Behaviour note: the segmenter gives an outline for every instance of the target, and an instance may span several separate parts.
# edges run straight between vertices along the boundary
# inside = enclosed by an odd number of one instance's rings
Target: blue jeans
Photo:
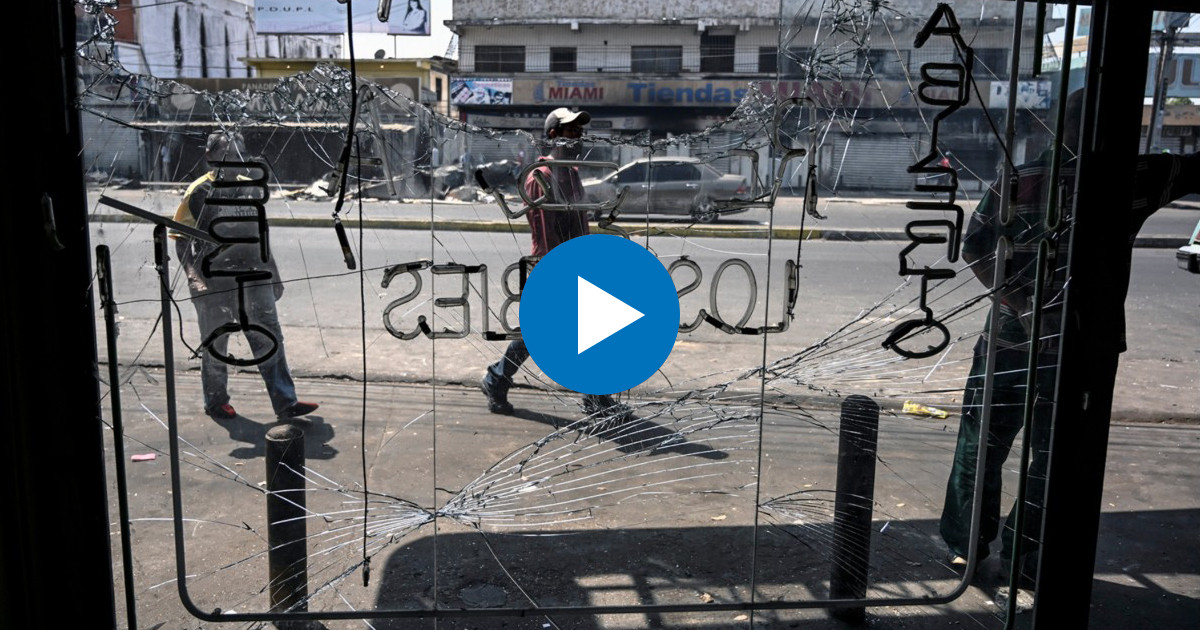
[[[512,378],[530,355],[522,338],[511,341],[500,360],[488,368],[484,380],[488,387],[499,394],[506,393],[512,384]]]
[[[265,328],[275,338],[274,342],[258,331],[243,331],[255,358],[263,357],[275,346],[275,354],[257,365],[263,379],[274,410],[277,415],[296,402],[297,398],[284,351],[283,336],[276,311],[274,291],[269,283],[248,284],[241,290],[249,323]],[[216,336],[208,346],[200,350],[205,411],[210,412],[231,401],[227,390],[228,375],[226,363],[215,355],[227,355],[229,333]],[[193,294],[193,304],[196,309],[202,341],[224,324],[239,322],[239,289]]]
[[[512,378],[530,355],[522,338],[510,342],[500,360],[489,366],[483,382],[494,392],[498,395],[505,395],[513,383]],[[585,405],[590,405],[598,409],[605,409],[613,406],[617,402],[609,395],[601,395],[583,394]]]

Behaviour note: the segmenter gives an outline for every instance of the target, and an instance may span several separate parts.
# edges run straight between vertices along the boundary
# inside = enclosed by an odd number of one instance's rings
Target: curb
[[[1191,427],[1200,431],[1200,416],[1169,412],[1150,412],[1114,407],[1111,412],[1113,425]],[[446,388],[465,393],[479,393],[478,384],[465,381],[458,377],[438,378],[408,377],[393,374],[381,374],[366,380],[371,385],[397,385]],[[769,393],[762,399],[766,405],[792,405],[825,411],[837,411],[840,407],[840,399],[835,395],[818,395]],[[946,408],[949,417],[944,419],[904,413],[902,400],[894,399],[878,400],[881,409],[889,418],[955,424],[960,415],[958,408]],[[363,383],[361,376],[347,373],[309,371],[295,368],[291,373],[297,381],[338,382],[357,387]],[[744,405],[745,391],[718,394],[710,401],[716,404]],[[569,396],[572,391],[558,387],[548,390],[539,389],[515,383],[511,391],[530,393],[554,391]],[[148,370],[164,370],[165,366],[160,362],[151,361],[121,365],[125,368],[138,367]],[[176,373],[199,374],[199,367],[177,368]],[[256,373],[252,369],[241,368],[230,373],[249,374]],[[660,397],[646,397],[642,400],[664,401],[669,399]],[[108,362],[102,358],[98,365],[106,367]]]
[[[445,231],[526,233],[530,231],[527,222],[446,220],[434,221],[419,219],[370,219],[362,222],[363,227],[373,229],[412,230],[426,231],[433,227]],[[822,229],[786,227],[770,229],[774,240],[819,240],[853,242],[882,241],[906,241],[908,237],[903,230]],[[679,236],[720,238],[763,238],[769,230],[764,227],[730,226],[684,226],[650,223],[649,233]],[[1174,249],[1186,245],[1186,238],[1157,235],[1137,237],[1134,248]],[[271,219],[271,226],[282,227],[332,228],[332,221],[322,218],[283,217]],[[95,223],[136,223],[145,221],[136,217],[118,214],[93,214],[88,221]],[[643,224],[639,227],[626,230],[629,234],[640,235],[647,231]],[[597,233],[618,233],[614,230],[595,229]],[[345,226],[354,227],[358,225],[358,221],[346,221]]]

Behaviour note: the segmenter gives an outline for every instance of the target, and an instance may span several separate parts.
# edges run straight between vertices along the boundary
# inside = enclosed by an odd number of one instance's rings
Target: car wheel
[[[700,202],[692,211],[692,219],[700,223],[714,223],[719,217],[719,213],[712,201],[707,199]]]

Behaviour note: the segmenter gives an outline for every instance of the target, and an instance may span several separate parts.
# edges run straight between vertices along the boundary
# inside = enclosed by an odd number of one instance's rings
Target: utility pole
[[[1164,17],[1164,29],[1156,34],[1159,40],[1160,48],[1158,60],[1155,71],[1154,89],[1144,153],[1150,153],[1153,147],[1157,146],[1161,137],[1162,115],[1165,107],[1167,79],[1165,71],[1172,58],[1173,50],[1179,35],[1179,31],[1188,24],[1191,14],[1183,12],[1167,12]]]

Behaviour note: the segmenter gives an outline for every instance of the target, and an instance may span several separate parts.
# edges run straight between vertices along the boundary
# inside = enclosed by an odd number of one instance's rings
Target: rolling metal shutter
[[[915,177],[907,172],[907,168],[916,161],[915,141],[896,135],[881,136],[835,136],[825,145],[831,149],[822,154],[822,180],[839,189],[901,192],[914,190]]]
[[[1158,148],[1163,151],[1168,151],[1175,154],[1179,154],[1184,153],[1184,137],[1176,136],[1166,136],[1164,135],[1159,138]]]
[[[467,137],[467,149],[473,156],[476,164],[505,160],[518,160],[518,151],[524,150],[526,162],[538,158],[537,148],[527,143],[519,141],[516,137],[507,136],[502,140],[489,138],[485,136],[473,135]],[[444,156],[443,163],[448,162]]]
[[[83,142],[83,162],[85,171],[96,171],[121,177],[136,178],[144,177],[138,130],[132,127],[119,124],[85,110],[80,110],[80,119]],[[134,120],[136,113],[132,107],[112,107],[105,113],[118,120]]]

